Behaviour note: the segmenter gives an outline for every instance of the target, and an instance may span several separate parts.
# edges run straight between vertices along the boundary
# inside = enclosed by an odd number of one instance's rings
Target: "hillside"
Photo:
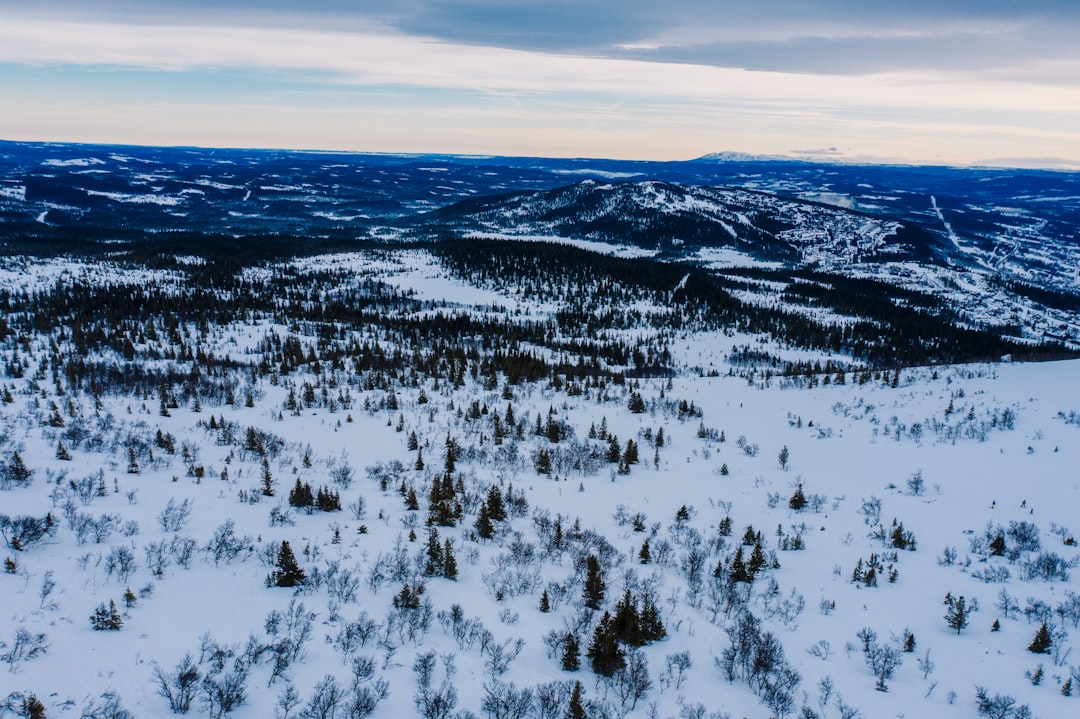
[[[552,244],[460,240],[236,263],[206,252],[140,262],[120,257],[4,259],[0,439],[3,551],[0,694],[16,714],[33,695],[51,717],[164,716],[173,710],[214,717],[562,717],[579,681],[582,709],[590,717],[994,716],[1070,715],[1080,672],[1069,649],[1078,618],[1075,523],[1078,411],[1075,362],[897,366],[897,343],[907,337],[910,352],[1000,353],[1009,339],[939,323],[909,335],[904,322],[945,312],[932,297],[908,293],[880,302],[834,275],[787,276],[788,313],[753,307],[706,269],[604,255]],[[814,332],[846,325],[878,355],[870,361]],[[780,282],[760,267],[740,280],[747,286]],[[879,319],[861,323],[839,320],[845,306]],[[1050,642],[1043,652],[1035,641],[1044,622]]]

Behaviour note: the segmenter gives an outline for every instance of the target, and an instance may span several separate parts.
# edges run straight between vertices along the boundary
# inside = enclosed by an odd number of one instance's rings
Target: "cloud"
[[[277,0],[158,0],[152,4],[133,0],[103,0],[90,4],[77,0],[37,0],[27,12],[43,17],[149,24],[172,24],[353,30],[373,26],[392,28],[403,34],[458,44],[592,57],[624,58],[801,73],[861,74],[915,69],[996,70],[1027,67],[1060,58],[1077,58],[1075,39],[1080,33],[1080,4],[1072,0],[907,0],[903,3],[856,0],[600,0],[472,0],[310,0],[298,11],[296,3]],[[25,4],[7,1],[6,5],[25,8]]]

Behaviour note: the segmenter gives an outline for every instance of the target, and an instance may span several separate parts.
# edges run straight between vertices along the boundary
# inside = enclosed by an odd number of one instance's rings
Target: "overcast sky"
[[[917,162],[1036,164],[1051,159],[1080,162],[1080,0],[740,0],[310,0],[304,3],[273,0],[0,0],[0,139],[629,158],[683,159],[721,150],[784,154],[816,153]]]

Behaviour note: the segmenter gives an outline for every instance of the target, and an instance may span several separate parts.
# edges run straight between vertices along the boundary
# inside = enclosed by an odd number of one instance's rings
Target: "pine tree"
[[[738,582],[751,583],[753,578],[746,568],[743,556],[743,549],[741,544],[737,549],[729,570],[729,577],[731,582]]]
[[[273,488],[273,481],[268,458],[264,457],[262,464],[262,495],[268,497],[272,497],[276,494]]]
[[[22,699],[19,715],[27,719],[46,719],[46,706],[32,693]]]
[[[949,627],[956,629],[958,636],[964,628],[968,625],[970,611],[963,596],[954,599],[949,593],[946,598],[946,604],[948,608],[945,618]]]
[[[441,576],[444,570],[444,555],[438,532],[434,526],[429,529],[429,535],[427,545],[427,557],[424,570],[424,576]]]
[[[1049,653],[1052,646],[1052,639],[1049,632],[1047,623],[1043,622],[1034,637],[1032,642],[1027,648],[1029,652],[1038,653]]]
[[[90,618],[90,622],[93,630],[102,631],[110,630],[115,631],[121,629],[123,625],[123,621],[114,601],[110,600],[108,607],[103,603],[98,606]]]
[[[575,681],[570,698],[567,712],[564,719],[587,719],[587,714],[583,704],[582,691],[582,685],[580,681]]]
[[[586,564],[586,577],[583,590],[583,597],[586,606],[597,611],[603,601],[606,589],[602,575],[599,562],[595,555],[589,555]]]
[[[458,567],[455,556],[453,552],[451,540],[447,539],[444,544],[443,557],[443,577],[452,580],[456,581],[458,574]]]
[[[732,531],[732,521],[730,516],[726,516],[718,523],[718,533],[722,536],[730,536]]]
[[[645,539],[638,554],[638,559],[641,564],[649,564],[651,561],[651,552],[648,539]]]
[[[490,539],[495,535],[495,530],[489,514],[487,504],[483,503],[480,508],[478,516],[474,526],[479,537],[483,539]]]
[[[580,667],[580,650],[579,645],[573,633],[574,632],[568,631],[563,640],[563,651],[561,663],[562,669],[566,671],[577,671]]]
[[[622,599],[615,605],[615,613],[611,623],[611,630],[619,641],[630,646],[640,646],[644,643],[641,639],[640,632],[640,618],[635,602],[632,597],[629,588],[627,588]]]
[[[539,611],[543,613],[547,613],[551,610],[550,599],[547,589],[544,589],[541,596],[539,604]]]
[[[778,455],[778,462],[781,468],[785,470],[788,468],[789,458],[789,450],[785,444],[780,451]]]
[[[487,497],[487,506],[489,518],[493,521],[504,521],[507,517],[502,494],[497,484],[493,484],[489,490]]]
[[[1003,556],[1006,551],[1006,544],[1004,536],[999,532],[990,543],[989,548],[991,556]]]
[[[789,500],[789,507],[795,511],[800,511],[807,505],[807,500],[803,492],[801,483],[797,487],[797,488]]]
[[[590,659],[592,668],[595,673],[609,677],[625,665],[625,655],[612,628],[612,618],[606,611],[594,631],[587,655]]]
[[[751,556],[747,565],[747,570],[751,580],[764,568],[766,561],[763,551],[762,545],[760,541],[755,541],[754,547],[752,551]]]
[[[298,564],[292,549],[287,540],[283,540],[279,550],[274,571],[267,577],[267,586],[290,587],[301,585],[306,581],[306,574]]]

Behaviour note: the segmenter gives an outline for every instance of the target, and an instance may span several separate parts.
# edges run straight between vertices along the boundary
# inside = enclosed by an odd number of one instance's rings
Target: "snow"
[[[151,204],[165,206],[175,206],[183,203],[183,198],[179,197],[155,194],[137,194],[117,192],[111,192],[91,190],[86,190],[87,195],[105,197],[116,202],[138,204]]]
[[[609,607],[620,597],[627,572],[655,581],[668,638],[644,648],[654,687],[629,717],[678,716],[682,707],[702,703],[711,711],[754,718],[770,715],[744,684],[728,684],[713,663],[728,645],[723,618],[688,597],[679,555],[671,566],[637,564],[636,555],[644,536],[618,520],[619,506],[660,524],[653,545],[668,538],[681,505],[695,509],[688,525],[713,540],[724,514],[735,520],[725,556],[750,524],[776,549],[776,529],[805,524],[805,551],[777,551],[780,566],[755,582],[751,609],[783,643],[787,658],[803,676],[796,700],[817,710],[819,681],[830,676],[844,702],[865,717],[972,717],[975,684],[1015,697],[1043,718],[1073,716],[1075,702],[1058,691],[1076,664],[1025,651],[1038,625],[994,609],[1002,587],[1023,604],[1028,596],[1056,605],[1080,589],[1079,581],[1022,581],[1020,565],[969,553],[969,544],[988,523],[1035,522],[1045,548],[1073,562],[1080,554],[1051,531],[1053,526],[1075,528],[1080,500],[1080,426],[1067,420],[1080,406],[1079,361],[904,369],[895,387],[881,378],[808,387],[790,378],[728,375],[727,349],[737,343],[788,357],[825,357],[777,347],[766,339],[716,333],[672,336],[677,375],[670,384],[646,379],[639,388],[650,408],[641,415],[627,411],[627,387],[610,386],[608,399],[557,394],[546,382],[512,387],[514,412],[527,420],[553,409],[583,437],[602,420],[617,437],[639,441],[643,460],[628,474],[538,476],[528,461],[501,464],[462,460],[457,467],[469,484],[505,481],[526,494],[531,510],[545,509],[608,538],[623,562],[607,574]],[[333,378],[354,395],[351,409],[281,412],[290,386],[319,381],[308,369],[272,380],[238,371],[238,389],[254,391],[254,405],[181,406],[161,417],[156,397],[105,395],[99,408],[83,393],[58,394],[31,369],[22,377],[4,377],[15,399],[0,412],[0,458],[18,450],[35,473],[31,486],[0,491],[0,515],[55,513],[61,527],[45,545],[3,554],[19,560],[17,574],[0,574],[0,641],[10,642],[19,626],[48,635],[48,653],[0,670],[0,695],[33,690],[53,717],[78,717],[85,703],[111,688],[136,717],[169,715],[151,679],[155,663],[168,670],[208,632],[217,642],[238,644],[264,633],[264,617],[295,599],[317,614],[305,657],[270,686],[267,665],[252,668],[247,701],[231,714],[239,719],[272,717],[276,699],[290,683],[306,698],[327,673],[346,685],[352,672],[328,640],[363,610],[381,622],[400,583],[388,582],[373,593],[367,583],[377,558],[402,541],[412,556],[424,547],[424,521],[405,509],[395,486],[382,490],[363,468],[398,460],[419,484],[438,472],[447,433],[469,446],[479,446],[479,429],[456,412],[474,399],[501,411],[509,401],[467,376],[461,388],[394,385],[400,409],[364,411],[362,402],[386,397],[386,389],[366,390],[340,371]],[[439,612],[458,602],[502,641],[521,637],[526,648],[502,678],[525,688],[545,681],[581,679],[590,699],[604,694],[587,668],[568,674],[546,656],[541,637],[571,621],[581,584],[556,612],[539,613],[536,592],[498,600],[486,583],[517,531],[525,541],[538,542],[529,517],[514,518],[494,543],[468,539],[469,524],[439,531],[456,546],[459,580],[428,579],[426,594]],[[157,578],[147,569],[146,545],[173,537],[156,519],[169,500],[194,502],[190,524],[178,533],[204,544],[226,519],[256,547],[289,541],[307,570],[333,562],[355,569],[361,581],[356,599],[335,604],[323,589],[300,593],[263,586],[270,568],[254,556],[218,565],[198,551],[188,570],[172,564]],[[423,250],[331,254],[247,272],[247,280],[339,269],[461,308],[500,305],[531,317],[550,309],[514,294],[464,284]],[[456,652],[458,708],[479,712],[487,675],[477,650],[461,650],[435,621],[419,643],[387,637],[395,652],[370,644],[358,653],[373,658],[391,693],[373,717],[415,716],[413,661],[423,651]],[[182,282],[182,276],[83,261],[3,258],[0,288],[46,288],[75,277],[95,282]],[[122,442],[73,449],[73,463],[55,459],[60,430],[42,422],[52,401],[63,407],[69,399],[77,415],[108,437],[152,437],[157,428],[176,436],[177,455],[159,451],[133,475]],[[341,492],[343,505],[364,497],[367,513],[293,513],[294,526],[269,526],[267,516],[298,478],[321,486],[339,461],[355,468],[356,480]],[[855,561],[890,551],[869,535],[860,506],[876,496],[886,530],[895,516],[918,540],[916,552],[898,551],[897,582],[867,588],[850,581]],[[269,464],[278,496],[245,503],[238,494],[258,487],[263,467],[258,457],[217,441],[205,424],[211,414],[281,436],[286,446]],[[53,497],[104,471],[106,495],[76,502],[76,511],[136,521],[138,532],[79,545]],[[910,629],[918,641],[884,692],[876,691],[855,635],[863,627],[872,627],[885,644]],[[204,336],[205,349],[258,363],[251,350],[264,335],[310,332],[251,318]],[[943,620],[945,592],[980,603],[969,627],[958,636]],[[125,624],[120,632],[93,632],[86,619],[100,602],[120,602]],[[681,688],[660,685],[667,655],[687,650],[694,661]],[[108,574],[103,558],[120,547],[132,549],[139,566],[126,582]],[[568,554],[536,565],[545,582],[563,582],[575,573]],[[826,498],[820,510],[792,511],[786,501],[797,486]],[[431,468],[417,472],[405,440],[415,430]],[[667,438],[657,467],[643,431],[660,427]],[[1013,575],[1006,584],[984,583],[973,575],[989,567],[1006,567]],[[667,403],[691,399],[704,416],[680,421]],[[126,587],[153,590],[126,609],[119,600]],[[548,441],[527,433],[519,448],[525,457]],[[1037,688],[1022,673],[1042,663],[1048,675]],[[47,570],[58,584],[46,602],[39,594]],[[927,651],[937,668],[925,679],[916,663]],[[725,431],[727,442],[699,437],[699,426]],[[990,423],[1007,409],[1015,418],[1014,429]],[[906,483],[920,471],[926,492],[914,495]],[[938,562],[947,546],[959,553],[951,567]],[[803,599],[802,612],[781,612],[782,603]],[[781,446],[790,449],[790,467],[776,461]],[[189,475],[196,462],[207,470],[201,479]],[[822,714],[839,716],[834,697]],[[740,451],[739,436],[760,453]],[[404,539],[415,521],[418,543]],[[809,651],[828,646],[824,660]],[[770,578],[779,592],[766,598]],[[310,448],[311,467],[299,460]],[[208,713],[196,702],[192,716]]]
[[[0,198],[6,198],[21,201],[26,201],[26,186],[12,186],[0,185]]]
[[[87,167],[95,165],[105,164],[105,161],[98,158],[82,158],[60,159],[51,158],[43,161],[41,165],[51,167]]]
[[[559,244],[570,246],[593,252],[627,258],[644,257],[653,257],[660,253],[655,250],[651,250],[631,245],[617,245],[611,243],[548,235],[523,235],[500,233],[472,232],[464,236],[471,238],[500,241],[537,242]]]

